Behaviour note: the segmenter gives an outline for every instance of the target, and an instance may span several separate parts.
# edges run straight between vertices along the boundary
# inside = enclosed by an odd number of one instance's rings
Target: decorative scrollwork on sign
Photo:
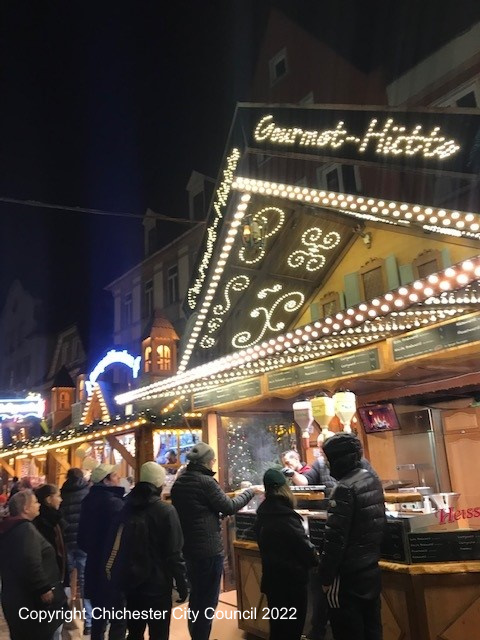
[[[239,292],[246,289],[250,283],[250,278],[245,275],[238,275],[233,278],[226,284],[224,292],[225,304],[216,304],[213,308],[213,314],[218,316],[219,315],[223,315],[231,308],[230,291]]]
[[[298,268],[304,265],[306,270],[312,272],[323,268],[326,262],[326,257],[321,253],[321,249],[327,251],[331,250],[339,244],[341,237],[339,233],[335,231],[328,232],[323,239],[323,242],[319,242],[323,232],[319,227],[312,227],[303,233],[301,237],[302,244],[308,248],[306,250],[300,249],[293,252],[287,259],[287,264],[293,268]]]
[[[253,339],[251,331],[243,331],[236,334],[233,338],[231,343],[234,348],[244,348],[249,347],[259,342],[268,330],[275,332],[282,331],[285,327],[285,323],[282,319],[275,323],[272,322],[272,318],[276,310],[282,307],[286,313],[292,313],[299,309],[304,302],[305,298],[304,294],[298,291],[290,291],[277,298],[269,309],[263,306],[254,308],[249,314],[251,318],[259,318],[263,313],[264,317],[264,322],[257,337]],[[269,293],[275,293],[280,292],[283,288],[282,284],[277,284],[272,287],[263,289],[257,293],[257,299],[265,299]]]
[[[260,227],[266,231],[264,237],[264,242],[270,237],[276,234],[281,228],[285,221],[285,213],[281,208],[271,206],[273,207],[266,207],[255,213],[252,217],[252,221],[255,221]],[[263,258],[266,252],[265,245],[261,246],[255,247],[254,251],[254,255],[248,255],[253,252],[245,247],[240,248],[238,256],[241,261],[249,265],[257,263]],[[273,216],[278,217],[276,222],[269,230],[269,221],[271,224]]]
[[[214,346],[217,340],[212,336],[220,328],[223,323],[224,318],[222,317],[231,309],[231,300],[230,296],[231,292],[239,292],[247,289],[250,283],[250,277],[245,275],[239,275],[232,278],[226,285],[223,294],[225,301],[217,304],[213,307],[212,312],[216,317],[211,317],[206,324],[207,330],[205,334],[202,338],[199,343],[202,348],[208,349]]]

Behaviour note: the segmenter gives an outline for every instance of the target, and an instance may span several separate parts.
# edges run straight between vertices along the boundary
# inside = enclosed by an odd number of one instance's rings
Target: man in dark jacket
[[[185,541],[183,547],[191,589],[189,608],[189,629],[192,640],[208,640],[212,623],[213,613],[218,603],[220,584],[223,568],[223,548],[220,521],[220,515],[232,515],[248,503],[255,494],[263,490],[259,487],[251,487],[232,499],[227,496],[214,478],[215,473],[212,469],[215,462],[215,451],[206,443],[200,442],[195,445],[187,455],[189,463],[185,471],[174,483],[171,490],[172,501],[179,515]]]
[[[339,433],[326,441],[324,451],[330,466],[331,475],[339,481],[329,503],[323,550],[319,571],[321,583],[326,594],[330,610],[330,619],[335,640],[382,640],[380,605],[381,577],[378,563],[385,522],[385,509],[382,485],[376,474],[362,467],[362,447],[360,442],[353,434]]]
[[[77,540],[81,508],[81,503],[88,493],[90,488],[89,483],[84,479],[83,471],[79,468],[70,468],[67,473],[66,480],[61,489],[62,502],[60,506],[60,512],[65,523],[64,534],[64,538],[67,551],[67,558],[68,572],[69,576],[74,569],[77,569],[77,580],[79,584],[85,612],[85,618],[84,635],[88,635],[91,631],[92,617],[92,607],[89,599],[85,598],[84,579],[85,569],[87,554],[78,547]]]
[[[178,515],[173,506],[162,501],[160,496],[166,475],[164,468],[155,462],[148,462],[142,465],[140,472],[140,481],[128,495],[125,506],[120,515],[120,524],[115,528],[114,543],[106,563],[107,577],[118,584],[118,588],[125,593],[127,610],[143,612],[149,619],[128,619],[128,640],[143,640],[145,629],[148,623],[150,638],[157,640],[168,640],[172,605],[172,591],[174,579],[179,596],[178,603],[187,600],[188,592],[185,563],[182,555],[183,537]],[[158,616],[152,615],[152,611],[158,612]]]
[[[77,540],[79,548],[87,554],[85,573],[85,597],[90,599],[92,607],[97,614],[92,620],[91,636],[92,640],[103,640],[108,620],[99,619],[98,612],[104,607],[113,606],[119,603],[109,601],[110,595],[106,588],[105,571],[105,550],[109,529],[113,520],[120,512],[124,505],[124,489],[120,485],[120,478],[116,465],[101,464],[93,470],[91,478],[93,485],[81,505]],[[109,640],[124,640],[125,634],[125,620],[112,620],[109,633]]]
[[[2,580],[2,592],[1,596],[3,611],[8,624],[11,640],[50,640],[56,628],[62,624],[63,591],[60,584],[60,574],[54,550],[31,522],[39,515],[40,506],[32,490],[25,490],[14,495],[9,502],[10,515],[0,523],[0,569]],[[36,619],[29,619],[27,610],[34,611],[48,607],[53,615],[58,611],[59,615],[40,622]]]

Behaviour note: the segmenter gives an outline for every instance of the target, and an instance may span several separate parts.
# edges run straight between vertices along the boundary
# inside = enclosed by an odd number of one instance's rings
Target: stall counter
[[[472,640],[477,637],[480,626],[480,561],[416,564],[412,565],[381,561],[382,577],[382,617],[384,640]],[[256,542],[236,540],[234,544],[238,605],[242,615],[239,621],[239,628],[259,638],[268,639],[268,620],[261,616],[262,608],[267,606],[266,597],[260,592],[261,570],[261,560]],[[256,617],[242,614],[256,610]]]

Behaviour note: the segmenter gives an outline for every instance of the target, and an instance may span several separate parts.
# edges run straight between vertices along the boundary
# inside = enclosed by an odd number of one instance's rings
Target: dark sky
[[[174,217],[188,217],[185,187],[192,168],[216,176],[236,100],[246,99],[256,43],[264,23],[266,3],[250,1],[143,1],[99,0],[92,2],[11,0],[0,4],[0,197],[142,214],[148,206]],[[100,295],[103,286],[140,260],[143,252],[142,220],[47,210],[0,203],[0,305],[13,278],[17,276],[28,290],[49,303],[51,327],[57,328],[82,317],[99,331],[109,330],[110,294]],[[165,223],[165,238],[170,238],[187,227]]]
[[[268,12],[269,0],[176,0],[170,3],[158,0],[83,0],[0,0],[0,197],[142,214],[148,205],[162,213],[179,217],[187,216],[186,184],[192,168],[216,177],[236,101],[248,99],[249,81]],[[48,303],[50,326],[57,330],[76,320],[85,320],[90,332],[98,333],[95,344],[111,332],[111,294],[102,294],[103,287],[142,258],[143,246],[141,220],[34,208],[0,202],[0,307],[13,278],[18,277],[29,291]],[[275,0],[365,70],[383,62],[387,73],[404,68],[440,43],[444,32],[457,20],[461,29],[478,15],[480,2],[460,0],[453,15],[444,0],[361,1],[357,0]],[[166,240],[187,227],[177,224],[165,224]]]

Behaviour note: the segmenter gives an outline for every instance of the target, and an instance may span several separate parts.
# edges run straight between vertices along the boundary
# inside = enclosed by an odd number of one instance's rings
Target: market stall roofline
[[[204,378],[210,378],[221,373],[247,365],[251,367],[253,363],[270,355],[277,355],[288,351],[293,347],[325,340],[342,338],[343,332],[364,326],[369,322],[379,322],[382,318],[417,308],[420,303],[430,302],[421,310],[434,309],[435,300],[440,300],[442,295],[460,290],[478,281],[480,277],[480,254],[473,258],[452,266],[407,285],[402,286],[383,295],[302,327],[293,330],[264,342],[181,373],[166,379],[117,396],[116,400],[120,405],[139,400],[152,398],[168,392],[172,395],[180,389],[184,392],[188,390],[186,386]],[[452,314],[464,312],[460,304],[452,304]],[[393,334],[389,331],[385,331],[386,337]],[[348,347],[342,351],[349,351]],[[253,371],[247,375],[254,375]]]

